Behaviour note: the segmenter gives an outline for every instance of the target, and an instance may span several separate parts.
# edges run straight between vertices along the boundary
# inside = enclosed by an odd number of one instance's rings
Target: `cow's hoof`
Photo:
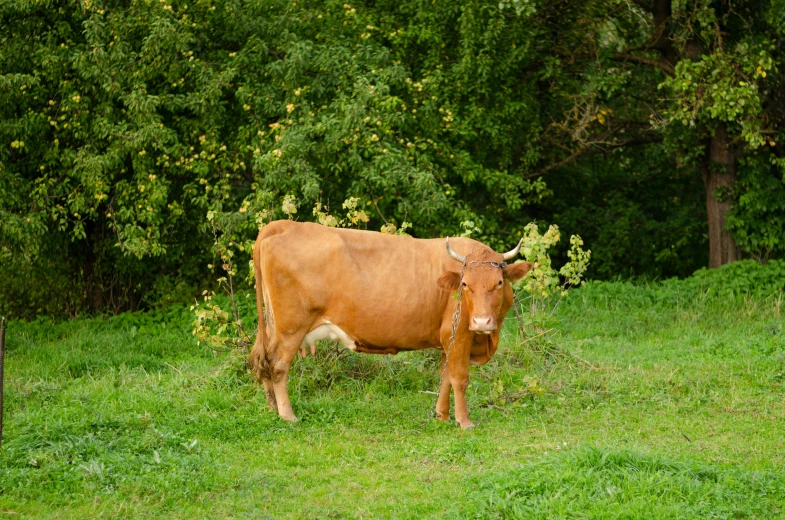
[[[448,414],[444,414],[437,412],[435,412],[435,419],[439,421],[445,422],[449,420],[449,412]]]
[[[287,416],[281,415],[280,417],[284,420],[290,422],[295,423],[299,421],[299,420],[295,415],[291,415]]]
[[[456,421],[456,423],[460,426],[462,430],[471,430],[475,428],[475,424],[468,420],[463,423]]]

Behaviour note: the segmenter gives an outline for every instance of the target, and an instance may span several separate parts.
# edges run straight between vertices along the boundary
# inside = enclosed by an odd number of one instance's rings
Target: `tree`
[[[779,68],[782,62],[784,2],[740,2],[697,0],[642,0],[628,3],[613,0],[580,2],[571,7],[577,22],[572,30],[561,34],[563,43],[552,47],[570,103],[563,120],[555,126],[556,140],[564,144],[566,137],[577,145],[564,157],[535,173],[544,173],[588,154],[607,153],[615,149],[664,142],[665,149],[676,158],[681,168],[695,168],[703,178],[708,219],[709,267],[716,267],[739,259],[739,248],[731,231],[766,219],[744,217],[742,210],[732,213],[733,201],[751,194],[740,192],[736,183],[740,159],[760,154],[782,173],[784,164],[780,150],[776,147],[784,108],[780,94],[783,84]],[[742,243],[749,254],[760,254],[752,240]],[[769,251],[783,242],[779,237],[768,242]]]
[[[0,215],[0,250],[4,260],[24,269],[26,261],[42,272],[43,262],[54,253],[85,286],[82,303],[91,310],[136,308],[157,282],[189,272],[192,280],[204,276],[215,222],[229,223],[249,238],[260,220],[284,216],[280,202],[291,195],[300,205],[298,216],[311,218],[311,207],[335,206],[350,197],[361,197],[373,227],[406,219],[417,222],[417,232],[427,236],[457,231],[461,220],[482,214],[487,238],[495,241],[508,232],[505,210],[516,209],[542,192],[542,183],[525,180],[516,171],[514,148],[533,135],[523,114],[536,104],[533,100],[513,107],[494,90],[494,63],[512,57],[507,71],[529,55],[511,51],[510,43],[527,41],[523,23],[483,10],[481,4],[422,11],[418,23],[410,25],[404,17],[387,16],[385,9],[339,2],[294,3],[289,1],[148,2],[139,0],[95,0],[76,6],[67,1],[21,1],[0,6],[0,89],[7,101],[0,109]],[[436,37],[452,33],[448,22],[465,22],[464,40],[484,38],[484,48],[464,47],[462,64],[442,75],[442,60],[456,57]],[[503,115],[502,121],[489,121],[476,105],[482,104],[490,116]],[[463,87],[451,97],[455,77],[464,79]],[[472,84],[474,72],[484,73],[486,80]],[[399,15],[415,8],[414,2],[392,13]],[[499,146],[487,146],[493,136],[503,137]],[[499,30],[509,21],[515,28],[511,33]],[[63,251],[50,251],[52,244],[65,244]],[[423,47],[413,38],[429,38]],[[489,51],[499,54],[479,60]],[[229,246],[243,248],[240,239]]]
[[[188,296],[206,278],[216,236],[227,232],[219,246],[243,255],[260,222],[272,218],[316,219],[350,199],[355,217],[372,230],[412,221],[415,236],[459,234],[462,222],[471,221],[477,237],[498,249],[511,245],[532,218],[587,227],[587,215],[599,222],[619,220],[592,231],[599,277],[623,270],[663,275],[688,273],[696,260],[695,204],[686,172],[703,175],[712,266],[733,260],[741,249],[762,259],[785,251],[784,155],[782,73],[784,0],[734,3],[699,0],[506,0],[499,3],[380,0],[372,2],[227,0],[203,1],[88,0],[78,5],[62,0],[22,0],[0,4],[0,138],[0,260],[15,271],[13,294],[26,297],[25,285],[61,287],[59,294],[30,309],[49,309],[68,299],[68,311],[136,308],[175,294]]]

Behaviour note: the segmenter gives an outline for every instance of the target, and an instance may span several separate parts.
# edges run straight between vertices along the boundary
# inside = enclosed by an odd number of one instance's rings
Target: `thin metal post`
[[[2,447],[3,416],[3,399],[4,365],[5,343],[6,322],[5,317],[2,317],[0,324],[0,447]]]

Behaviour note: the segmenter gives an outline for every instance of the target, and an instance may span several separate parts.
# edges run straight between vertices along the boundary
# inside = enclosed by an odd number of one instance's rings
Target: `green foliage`
[[[590,250],[584,251],[581,246],[583,246],[583,240],[577,235],[570,236],[570,248],[567,254],[569,261],[561,268],[559,272],[565,279],[565,284],[572,286],[577,286],[585,283],[582,279],[588,267],[591,254]]]
[[[249,1],[188,4],[138,1],[127,5],[107,0],[64,8],[56,2],[3,3],[0,14],[3,36],[0,88],[8,101],[0,114],[0,140],[11,145],[0,149],[0,214],[3,218],[0,240],[3,255],[36,255],[51,232],[88,247],[91,255],[120,267],[122,254],[136,257],[139,267],[147,257],[183,258],[203,274],[206,254],[190,254],[194,240],[203,246],[211,241],[211,225],[202,219],[208,211],[232,221],[248,241],[256,220],[295,215],[294,207],[281,202],[290,195],[306,206],[355,197],[375,206],[375,213],[356,207],[350,220],[378,219],[371,227],[398,230],[396,222],[416,221],[422,237],[453,231],[448,223],[476,213],[483,214],[487,235],[497,240],[504,232],[505,213],[543,196],[544,184],[522,178],[519,150],[536,136],[536,102],[508,102],[511,94],[497,95],[498,83],[522,86],[520,68],[531,56],[524,50],[531,35],[523,19],[505,17],[498,10],[486,11],[480,6],[434,6],[424,10],[411,4],[369,6],[327,2],[313,4]],[[108,288],[109,282],[90,271],[88,285]],[[149,288],[131,287],[132,298],[144,298]],[[478,154],[477,140],[496,143]],[[415,25],[408,24],[414,9],[422,16]],[[536,151],[530,150],[525,162],[536,160]],[[460,34],[452,30],[456,23],[465,27]],[[419,59],[409,59],[419,45]]]
[[[661,88],[667,89],[673,97],[673,107],[668,113],[670,119],[688,126],[711,124],[715,121],[738,123],[742,137],[753,149],[771,141],[761,134],[763,107],[763,83],[767,75],[774,67],[770,51],[774,50],[772,43],[764,40],[752,45],[746,42],[738,43],[733,53],[726,53],[721,46],[713,53],[703,54],[696,60],[682,60],[676,65],[675,74],[661,84]],[[707,6],[703,10],[713,13]]]
[[[532,399],[544,395],[547,390],[539,384],[538,376],[524,376],[520,382],[511,388],[505,386],[504,376],[495,378],[491,381],[489,393],[487,399],[484,403],[491,406],[506,406],[515,403],[519,403],[527,398]]]
[[[521,281],[525,290],[533,297],[533,301],[539,301],[553,295],[559,283],[557,271],[551,266],[551,260],[548,250],[560,240],[559,226],[551,225],[544,235],[540,235],[537,223],[529,223],[524,229],[523,242],[520,252],[526,260],[532,264],[532,268]]]
[[[753,13],[755,7],[746,4],[738,12],[717,7],[709,1],[676,3],[674,19],[682,28],[677,37],[681,43],[701,46],[701,53],[686,56],[676,64],[674,74],[659,85],[668,94],[669,104],[662,114],[666,120],[689,129],[692,139],[680,139],[680,129],[670,135],[671,144],[685,152],[686,162],[702,160],[694,151],[699,147],[694,140],[709,137],[720,124],[724,124],[735,141],[728,145],[728,153],[741,155],[738,164],[739,181],[729,193],[710,194],[719,199],[731,196],[736,204],[726,223],[741,249],[746,253],[765,260],[773,252],[782,251],[782,209],[776,195],[782,192],[785,172],[777,154],[763,148],[774,148],[780,132],[773,120],[779,120],[783,107],[771,94],[781,81],[778,63],[782,62],[769,25],[773,5],[764,5],[760,11]],[[721,170],[727,166],[709,164],[708,168]],[[743,152],[739,154],[740,141],[745,144]],[[714,160],[703,156],[703,162]]]
[[[149,307],[193,296],[210,276],[204,266],[223,254],[209,246],[226,234],[222,249],[241,253],[263,222],[276,218],[312,220],[399,232],[412,222],[419,237],[460,234],[462,222],[471,222],[471,235],[497,249],[511,246],[513,231],[536,219],[580,234],[594,252],[594,277],[609,278],[620,272],[656,276],[685,275],[705,263],[705,200],[697,170],[706,169],[706,140],[723,124],[739,157],[738,182],[729,194],[736,204],[728,225],[746,254],[765,258],[782,254],[780,193],[783,169],[782,0],[736,3],[732,8],[706,0],[672,1],[668,27],[659,26],[650,1],[583,0],[565,5],[524,1],[439,3],[389,1],[357,3],[241,0],[192,3],[102,0],[79,3],[21,0],[0,5],[0,91],[6,101],[0,108],[0,260],[6,268],[44,269],[54,241],[68,264],[56,286],[76,288],[81,297],[59,307],[34,289],[5,307],[56,314]],[[5,293],[20,294],[15,282],[0,282]],[[355,207],[337,208],[338,202],[357,199]]]
[[[524,229],[520,253],[532,266],[525,277],[513,284],[514,299],[513,306],[518,325],[519,341],[526,343],[529,349],[554,355],[560,352],[556,346],[555,333],[558,322],[554,315],[563,297],[567,296],[569,288],[583,286],[583,279],[592,252],[582,250],[583,241],[576,234],[570,237],[570,248],[567,254],[569,261],[565,263],[559,271],[552,267],[551,249],[561,238],[558,226],[552,224],[542,236],[536,223],[529,223]],[[532,387],[538,387],[535,381]]]
[[[782,167],[777,165],[777,159],[770,154],[765,152],[750,156],[742,161],[737,188],[738,198],[735,206],[728,218],[728,227],[732,232],[738,244],[745,253],[764,263],[773,254],[777,255],[785,246],[785,177],[781,176]]]
[[[665,120],[683,125],[693,134],[692,139],[682,139],[677,148],[688,150],[695,147],[694,139],[704,139],[713,134],[720,123],[724,124],[733,139],[727,146],[727,151],[740,157],[737,168],[740,180],[729,193],[709,194],[720,199],[730,196],[736,204],[725,224],[744,253],[766,260],[772,252],[782,252],[781,207],[775,195],[783,190],[785,171],[779,153],[760,148],[773,149],[782,136],[780,123],[785,106],[774,92],[782,88],[781,47],[777,42],[782,36],[780,18],[781,2],[746,2],[729,9],[704,0],[674,2],[674,20],[680,28],[676,33],[676,41],[686,46],[699,47],[699,52],[686,52],[684,58],[676,64],[674,74],[659,86],[668,93],[669,102],[663,113]],[[723,164],[708,164],[709,169],[723,169]],[[672,144],[678,140],[678,129],[671,138]],[[715,160],[704,156],[703,162]]]
[[[707,264],[707,251],[705,194],[700,176],[669,159],[661,145],[652,145],[646,149],[617,151],[606,161],[592,160],[570,172],[553,172],[549,182],[560,187],[552,198],[544,204],[544,209],[565,232],[578,233],[592,249],[592,261],[588,276],[594,279],[609,279],[639,275],[663,278],[676,276],[685,277]]]
[[[80,283],[80,278],[74,275],[74,269],[78,270],[75,259],[67,257],[62,251],[67,249],[67,244],[61,237],[40,246],[40,254],[32,258],[25,258],[23,254],[10,255],[0,261],[2,268],[0,275],[0,314],[14,320],[20,317],[47,316],[74,316],[83,308],[85,297],[84,287]]]
[[[715,269],[702,269],[695,272],[691,277],[679,280],[675,278],[653,283],[641,284],[593,281],[589,283],[591,290],[582,294],[584,298],[591,297],[625,306],[634,303],[644,302],[649,305],[675,306],[698,300],[703,302],[720,301],[738,301],[767,299],[777,306],[781,306],[785,284],[785,262],[778,260],[771,260],[764,265],[752,260],[744,260]],[[633,302],[627,299],[632,295],[636,296]]]
[[[557,225],[551,225],[544,235],[540,235],[537,223],[529,223],[524,229],[522,244],[520,252],[528,262],[532,263],[532,268],[519,284],[535,299],[546,299],[555,294],[560,281],[559,275],[564,278],[561,294],[566,296],[566,286],[581,286],[583,275],[588,267],[591,251],[582,250],[583,241],[576,235],[570,236],[570,248],[568,252],[569,261],[557,272],[552,266],[552,261],[548,250],[556,244],[561,238],[560,232]]]
[[[696,253],[706,229],[697,229],[705,211],[672,202],[677,198],[692,205],[700,193],[700,182],[719,172],[757,180],[731,184],[726,192],[704,194],[703,205],[714,196],[737,202],[730,227],[747,254],[759,254],[774,243],[768,220],[777,212],[769,195],[757,187],[766,184],[776,189],[783,179],[781,141],[784,106],[782,95],[782,1],[736,2],[732,6],[707,0],[658,0],[650,2],[579,1],[563,14],[569,25],[548,49],[549,71],[558,81],[558,93],[548,105],[554,122],[547,136],[565,149],[555,167],[540,171],[564,170],[547,178],[558,197],[578,198],[569,191],[576,183],[581,190],[587,183],[570,182],[576,171],[591,169],[600,180],[616,173],[621,185],[606,185],[607,191],[584,198],[576,209],[562,203],[577,223],[589,220],[580,210],[606,208],[604,219],[622,221],[595,224],[607,239],[617,241],[598,248],[591,233],[578,228],[595,252],[595,275],[608,277],[619,270],[647,274],[663,273],[684,275],[704,263],[705,254]],[[758,155],[776,167],[761,180],[758,172],[748,170],[747,158]],[[650,176],[646,193],[630,193],[625,187],[641,184],[641,175]],[[631,239],[641,230],[659,232],[659,236]],[[641,161],[629,168],[623,160]],[[647,153],[633,151],[640,146],[650,149]],[[780,244],[770,251],[781,255]],[[570,227],[554,215],[554,222]],[[602,154],[603,160],[587,157]],[[724,213],[711,216],[724,219]],[[639,252],[645,261],[635,259]]]
[[[682,280],[668,280],[662,284],[666,287],[670,286],[690,291],[699,291],[713,297],[726,297],[734,295],[749,295],[759,298],[763,298],[772,296],[781,298],[785,287],[785,261],[777,260],[771,260],[764,265],[752,260],[744,260],[711,270],[705,268],[695,272],[692,277]]]

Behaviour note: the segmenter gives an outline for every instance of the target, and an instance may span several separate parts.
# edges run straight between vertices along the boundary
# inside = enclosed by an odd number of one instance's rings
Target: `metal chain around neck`
[[[441,393],[441,388],[445,374],[448,368],[449,357],[454,343],[457,330],[460,320],[463,286],[462,282],[467,264],[464,259],[458,284],[457,301],[456,309],[453,315],[452,319],[451,334],[447,349],[446,351],[445,362],[441,372],[439,388]]]

